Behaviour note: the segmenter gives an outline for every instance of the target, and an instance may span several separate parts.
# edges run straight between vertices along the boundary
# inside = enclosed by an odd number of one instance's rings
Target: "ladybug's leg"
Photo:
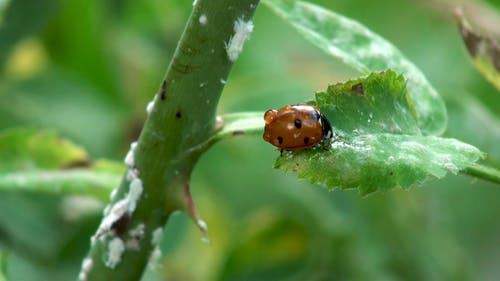
[[[280,149],[280,157],[281,157],[283,153],[283,149]]]
[[[333,138],[326,138],[322,140],[319,145],[324,151],[329,151],[331,149],[332,141],[333,143]]]

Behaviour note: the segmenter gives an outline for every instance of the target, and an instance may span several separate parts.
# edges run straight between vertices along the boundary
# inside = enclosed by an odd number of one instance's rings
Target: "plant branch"
[[[479,164],[475,164],[473,165],[468,167],[462,171],[460,172],[462,173],[471,176],[494,183],[500,184],[500,171],[494,168],[486,166]]]
[[[218,130],[210,137],[206,141],[195,146],[190,149],[189,153],[199,152],[200,153],[206,150],[219,141],[237,136],[252,136],[261,135],[263,132],[263,120],[264,112],[242,112],[240,113],[232,113],[223,115],[218,117]]]
[[[197,0],[159,91],[155,97],[152,106],[148,106],[149,115],[136,145],[132,145],[125,162],[129,167],[104,218],[92,241],[90,252],[83,263],[79,278],[90,281],[99,280],[117,280],[124,281],[140,279],[153,251],[157,252],[162,230],[171,213],[177,210],[188,210],[187,202],[189,198],[185,198],[184,187],[189,184],[190,175],[203,150],[193,149],[211,138],[217,131],[215,113],[219,98],[232,66],[253,26],[250,22],[259,0]]]

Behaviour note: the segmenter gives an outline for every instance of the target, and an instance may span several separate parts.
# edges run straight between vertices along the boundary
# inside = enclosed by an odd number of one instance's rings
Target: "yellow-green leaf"
[[[88,154],[81,148],[67,140],[60,137],[54,131],[27,129],[13,129],[4,131],[0,135],[0,173],[4,173],[12,171],[50,169],[55,169],[81,165],[88,162]]]

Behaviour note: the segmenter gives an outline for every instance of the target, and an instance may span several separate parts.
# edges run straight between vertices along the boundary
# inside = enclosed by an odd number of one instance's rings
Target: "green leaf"
[[[327,53],[340,59],[347,64],[365,74],[375,71],[382,71],[388,69],[392,69],[405,75],[408,80],[407,85],[409,93],[415,104],[419,127],[424,135],[439,135],[445,131],[447,121],[446,110],[443,100],[427,80],[421,71],[412,63],[395,47],[390,43],[358,22],[315,5],[306,2],[291,0],[266,0],[265,3],[275,12],[281,16],[298,30],[300,34]]]
[[[327,91],[316,94],[316,104],[330,121],[334,131],[334,138],[328,150],[317,148],[285,153],[277,159],[274,167],[296,172],[299,177],[308,179],[314,183],[321,183],[330,188],[358,188],[363,195],[379,190],[387,190],[398,186],[404,188],[420,183],[431,176],[441,179],[448,171],[455,174],[477,161],[483,155],[477,148],[454,139],[450,139],[433,136],[422,136],[416,124],[402,76],[398,76],[392,71],[373,73],[367,77],[328,87]]]
[[[75,195],[88,196],[104,202],[108,201],[109,195],[112,189],[116,187],[120,183],[121,173],[100,172],[81,169],[76,169],[72,170],[13,172],[12,173],[0,174],[0,191],[12,190],[19,191],[25,191],[51,193],[62,195]]]
[[[395,134],[400,134],[421,135],[415,117],[414,108],[407,93],[404,77],[392,71],[379,74],[373,74],[367,79],[363,78],[349,81],[329,86],[326,92],[320,92],[316,93],[316,101],[318,105],[322,106],[322,111],[329,119],[332,123],[337,133],[341,135],[348,135],[354,133],[358,134],[377,133],[385,132]]]
[[[26,170],[55,169],[84,164],[88,162],[88,157],[86,153],[83,149],[60,137],[54,131],[41,131],[26,129],[13,129],[4,131],[0,135],[0,165],[0,173],[4,173],[12,171]]]
[[[462,38],[473,63],[477,70],[498,89],[500,90],[500,46],[492,39],[479,33],[478,31],[473,29],[461,11],[457,10],[455,14],[458,26],[461,32]]]
[[[14,129],[4,131],[0,136],[0,185],[0,191],[24,191],[50,193],[61,195],[78,195],[89,196],[102,201],[107,201],[110,191],[118,185],[125,168],[123,164],[105,160],[98,160],[91,166],[86,152],[81,148],[62,138],[52,131],[39,131],[28,129]],[[86,168],[75,168],[83,165]]]
[[[415,184],[423,182],[429,175],[438,178],[444,177],[446,172],[457,173],[480,158],[482,153],[474,147],[453,139],[449,139],[432,136],[421,136],[380,134],[359,135],[349,140],[340,140],[333,142],[331,150],[327,152],[316,150],[307,150],[291,153],[277,159],[275,166],[288,171],[297,171],[299,178],[306,178],[315,183],[321,183],[331,188],[359,188],[361,194],[367,194],[379,190],[386,190],[397,187],[407,188]]]
[[[41,74],[27,79],[0,79],[0,97],[6,102],[0,103],[0,128],[17,127],[29,127],[49,128],[53,129],[67,137],[76,140],[92,154],[97,155],[108,155],[117,147],[116,136],[122,133],[124,126],[123,104],[119,101],[110,102],[104,98],[104,94],[85,80],[60,70],[48,69]],[[141,105],[141,114],[143,109]]]

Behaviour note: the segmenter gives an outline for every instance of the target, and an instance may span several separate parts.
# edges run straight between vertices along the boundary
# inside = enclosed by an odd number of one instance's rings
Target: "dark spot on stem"
[[[165,80],[164,79],[161,85],[160,94],[161,100],[165,100],[166,96],[167,85],[167,81]]]
[[[200,68],[199,64],[198,66],[187,63],[188,64],[179,62],[179,59],[176,58],[175,57],[171,68],[175,71],[183,74],[187,74],[190,73],[195,70]]]
[[[394,174],[393,170],[392,172],[391,170],[389,173],[390,176],[393,176]]]
[[[364,90],[364,86],[363,83],[356,83],[358,84],[354,84],[351,88],[351,91],[355,93],[356,94],[360,95],[364,95],[365,94]]]
[[[209,37],[205,36],[205,34],[203,33],[198,33],[197,35],[199,39],[200,44],[204,44],[205,43],[209,40]]]
[[[181,119],[182,115],[180,110],[178,110],[175,115],[177,119]]]
[[[131,220],[130,214],[126,213],[114,222],[112,224],[110,228],[113,231],[118,235],[120,235],[124,233],[128,227],[129,224]]]

